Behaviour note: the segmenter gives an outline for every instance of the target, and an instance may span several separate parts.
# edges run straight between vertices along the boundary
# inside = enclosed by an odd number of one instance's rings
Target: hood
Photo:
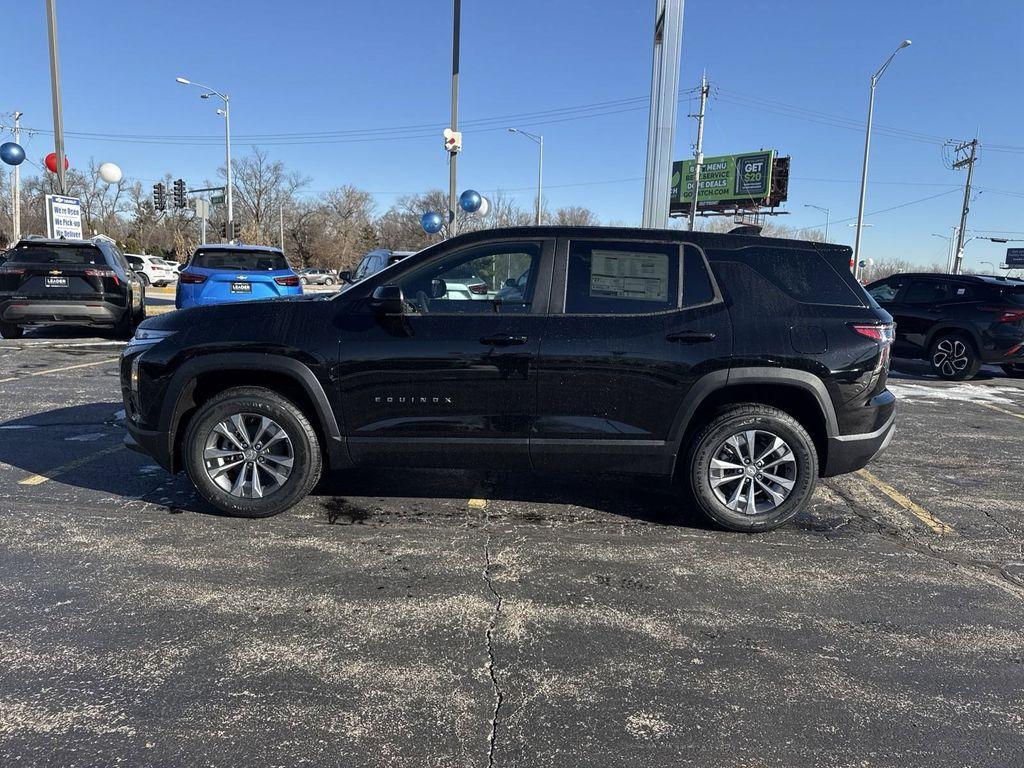
[[[245,323],[260,322],[265,316],[274,312],[274,307],[278,307],[282,304],[301,304],[328,301],[334,297],[329,294],[305,294],[260,300],[199,306],[176,310],[148,318],[139,327],[151,330],[178,331],[200,324],[215,323]]]

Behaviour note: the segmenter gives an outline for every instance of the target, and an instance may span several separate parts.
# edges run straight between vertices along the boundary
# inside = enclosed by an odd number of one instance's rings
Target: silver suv
[[[304,285],[310,284],[315,285],[334,285],[337,281],[335,273],[329,270],[314,268],[307,268],[298,272],[301,284]]]

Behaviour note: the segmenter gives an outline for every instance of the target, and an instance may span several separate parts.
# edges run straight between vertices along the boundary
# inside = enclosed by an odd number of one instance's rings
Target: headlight
[[[143,346],[150,346],[157,343],[162,340],[174,335],[175,331],[157,330],[151,329],[139,328],[136,332],[134,337],[129,341],[128,348],[137,348]]]

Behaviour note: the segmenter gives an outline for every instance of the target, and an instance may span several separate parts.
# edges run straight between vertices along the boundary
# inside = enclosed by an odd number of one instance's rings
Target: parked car
[[[21,240],[7,254],[7,258],[0,266],[0,334],[5,338],[20,338],[28,325],[81,325],[114,329],[121,337],[131,337],[135,327],[145,318],[145,285],[116,246],[104,241],[30,238]]]
[[[261,246],[219,244],[199,246],[193,254],[187,266],[180,272],[174,305],[180,309],[194,306],[301,295],[300,278],[289,266],[281,249]]]
[[[171,313],[146,321],[123,353],[120,368],[129,444],[174,473],[184,469],[204,499],[229,514],[255,518],[276,514],[301,501],[325,469],[381,466],[574,471],[677,477],[688,488],[695,507],[726,528],[757,532],[777,527],[805,507],[819,478],[862,468],[894,434],[895,398],[886,386],[892,330],[891,317],[868,297],[847,268],[851,252],[847,246],[716,233],[588,227],[526,227],[472,232],[440,242],[336,294]],[[501,275],[530,274],[519,300],[464,301],[446,299],[446,280],[454,274]]]
[[[338,275],[341,282],[352,283],[358,282],[411,255],[416,252],[410,251],[394,251],[387,249],[376,249],[367,253],[359,263],[354,271],[346,270],[339,271]]]
[[[181,270],[183,266],[180,262],[172,260],[164,259],[158,259],[159,262],[166,266],[174,271],[176,277]]]
[[[129,264],[147,286],[163,287],[177,280],[177,273],[162,259],[148,255],[134,254],[124,254]]]
[[[896,320],[896,331],[893,352],[897,356],[927,359],[936,375],[947,380],[965,380],[973,378],[983,363],[998,364],[1011,376],[1024,376],[1024,281],[1002,277],[973,275],[899,274],[872,283],[866,288],[871,297]]]
[[[298,271],[301,285],[311,284],[316,285],[334,285],[337,281],[336,274],[331,270],[312,268],[309,268]]]

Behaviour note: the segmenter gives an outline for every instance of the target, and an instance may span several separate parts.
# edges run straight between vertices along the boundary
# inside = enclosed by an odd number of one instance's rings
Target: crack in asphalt
[[[487,764],[488,768],[493,768],[500,710],[503,703],[503,692],[496,677],[493,637],[501,611],[503,603],[503,597],[497,590],[491,577],[491,570],[493,563],[491,549],[492,534],[488,531],[484,546],[485,566],[483,572],[483,577],[489,591],[494,599],[494,605],[485,635],[486,647],[488,660],[486,665],[494,697],[490,732],[488,741]]]
[[[875,533],[896,544],[907,551],[937,559],[964,571],[986,583],[999,588],[1024,601],[1024,588],[1015,580],[1007,575],[1002,566],[959,555],[951,551],[936,549],[932,543],[919,541],[913,536],[904,535],[898,528],[885,524],[875,516],[870,516],[860,511],[856,500],[834,480],[827,484],[843,501],[854,515],[874,525],[876,529]]]

